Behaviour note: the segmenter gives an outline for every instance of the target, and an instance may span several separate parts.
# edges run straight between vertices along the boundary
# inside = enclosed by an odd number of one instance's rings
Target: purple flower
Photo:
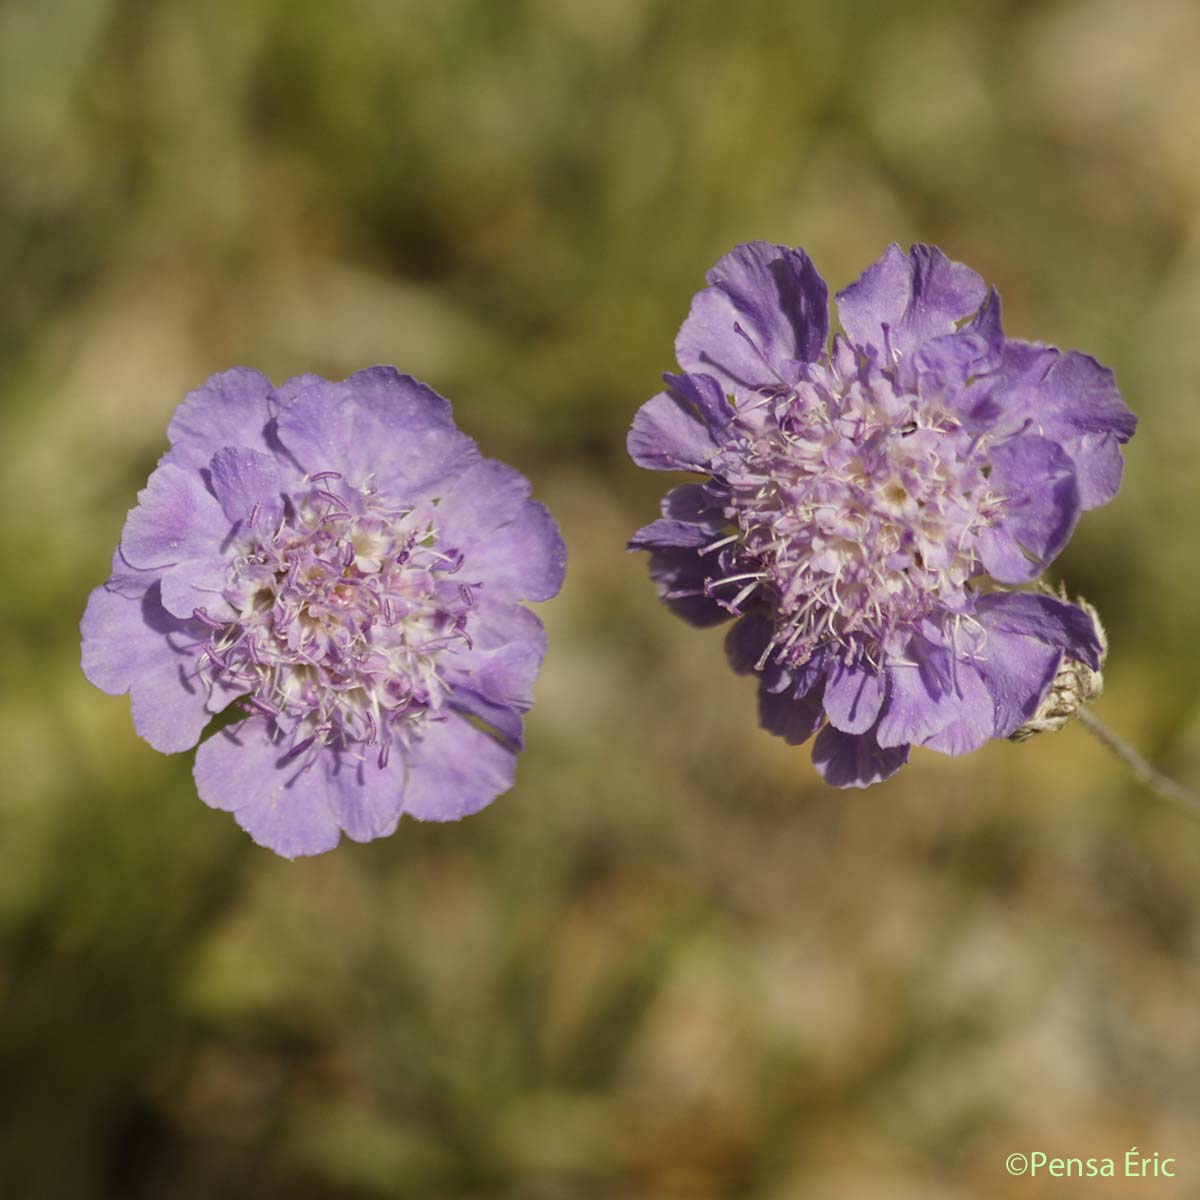
[[[546,647],[542,624],[520,601],[550,599],[562,585],[566,554],[557,526],[517,470],[481,456],[475,442],[455,428],[447,400],[394,368],[375,367],[337,383],[306,375],[274,388],[264,375],[240,367],[216,376],[184,399],[167,428],[171,444],[128,516],[108,581],[92,593],[83,622],[83,668],[90,681],[109,694],[131,693],[134,727],[155,749],[170,753],[192,748],[212,717],[237,699],[250,716],[210,737],[197,751],[194,773],[200,795],[211,806],[229,811],[254,840],[289,858],[330,850],[343,831],[359,842],[391,834],[403,813],[422,820],[453,820],[477,811],[511,786],[531,689]]]
[[[646,549],[664,601],[680,616],[703,627],[738,618],[725,643],[734,671],[758,673],[761,723],[795,745],[817,732],[813,760],[828,783],[863,787],[898,771],[914,743],[956,756],[1013,733],[1038,710],[1065,659],[1099,669],[1100,641],[1084,610],[1044,594],[1009,589],[1035,580],[1066,544],[1081,511],[1105,503],[1118,491],[1123,467],[1120,447],[1136,429],[1109,370],[1086,355],[1004,337],[998,297],[974,271],[921,244],[906,254],[895,244],[836,300],[842,327],[829,349],[827,287],[804,252],[758,241],[738,247],[715,265],[679,333],[675,351],[683,371],[637,413],[627,444],[634,461],[648,469],[691,471],[706,477],[667,492],[659,519],[636,533],[630,548]]]

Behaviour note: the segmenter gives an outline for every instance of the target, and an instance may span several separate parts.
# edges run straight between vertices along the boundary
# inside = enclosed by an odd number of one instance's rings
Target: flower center
[[[245,706],[271,717],[291,741],[290,755],[329,744],[379,746],[379,765],[386,765],[393,739],[408,743],[443,706],[447,686],[440,670],[445,651],[472,643],[466,628],[476,604],[472,587],[453,578],[463,565],[461,553],[440,543],[431,504],[397,511],[380,502],[373,490],[346,485],[336,472],[309,475],[306,488],[288,497],[282,519],[271,529],[261,514],[254,514],[231,567],[224,595],[238,616],[225,624],[195,613],[213,632],[205,648],[210,686],[247,695]]]
[[[961,611],[969,607],[969,581],[981,572],[974,538],[999,514],[1004,500],[988,487],[987,447],[940,406],[903,391],[878,370],[842,382],[827,366],[812,365],[802,383],[739,409],[731,423],[734,438],[714,460],[714,471],[729,486],[726,514],[737,531],[708,548],[727,546],[719,560],[726,574],[709,576],[704,591],[736,614],[753,593],[765,590],[775,625],[774,638],[762,659],[796,666],[823,645],[841,646],[849,663],[862,659],[877,665],[893,632],[938,607]]]

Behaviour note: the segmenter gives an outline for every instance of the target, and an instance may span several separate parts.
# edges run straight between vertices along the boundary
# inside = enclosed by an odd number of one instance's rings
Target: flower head
[[[706,478],[668,492],[659,519],[636,533],[630,547],[651,551],[651,572],[669,606],[700,626],[737,618],[726,643],[734,670],[759,674],[762,725],[796,744],[818,731],[813,760],[829,783],[861,787],[895,773],[915,742],[949,754],[964,754],[993,737],[1008,737],[1036,714],[1065,658],[1098,671],[1101,648],[1093,621],[1081,608],[1044,594],[1004,589],[1033,581],[1065,546],[1081,511],[1112,499],[1122,475],[1121,449],[1136,427],[1109,371],[1084,354],[1008,339],[1001,329],[999,298],[976,273],[929,246],[893,247],[837,298],[842,328],[830,346],[827,288],[804,252],[761,242],[737,247],[712,269],[676,339],[682,374],[665,376],[667,388],[639,410],[629,437],[629,454],[643,468],[697,472]]]
[[[211,718],[237,700],[249,716],[201,744],[193,769],[201,798],[231,812],[255,840],[289,858],[329,850],[343,831],[360,842],[392,833],[402,814],[429,820],[454,820],[478,810],[511,786],[530,692],[546,646],[541,622],[519,601],[550,599],[561,587],[566,554],[556,525],[516,470],[480,456],[476,443],[454,427],[446,400],[395,369],[376,367],[337,383],[305,375],[276,388],[259,372],[238,368],[214,377],[182,401],[167,430],[171,444],[128,517],[108,581],[92,593],[83,622],[83,668],[91,682],[112,695],[130,691],[135,728],[156,749],[171,753],[193,747]]]

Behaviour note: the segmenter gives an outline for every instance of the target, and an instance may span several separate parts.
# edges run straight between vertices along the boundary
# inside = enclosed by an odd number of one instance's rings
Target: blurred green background
[[[729,676],[717,633],[692,631],[666,613],[624,539],[654,514],[664,480],[634,470],[622,451],[628,421],[672,362],[672,338],[707,267],[734,243],[759,237],[805,246],[836,290],[894,241],[932,240],[999,286],[1010,333],[1086,349],[1112,365],[1142,423],[1119,501],[1087,516],[1059,568],[1105,615],[1113,647],[1100,714],[1177,775],[1200,783],[1196,604],[1200,499],[1200,8],[1191,0],[905,3],[690,0],[212,0],[10,0],[0,10],[0,375],[3,408],[0,859],[0,1194],[5,1200],[406,1198],[870,1200],[1200,1194],[1200,827],[1138,790],[1080,728],[954,761],[923,753],[891,784],[851,795],[823,788],[807,757],[756,728],[752,681]],[[196,799],[188,756],[158,756],[133,734],[126,703],[93,691],[79,673],[77,623],[183,392],[230,364],[339,377],[372,362],[393,362],[451,396],[459,425],[527,474],[562,523],[572,558],[563,595],[541,609],[552,639],[515,791],[460,827],[405,823],[395,838],[288,865]],[[1007,1177],[1008,1152],[1120,1157],[1132,1146],[1178,1157],[1179,1178],[1134,1184]]]

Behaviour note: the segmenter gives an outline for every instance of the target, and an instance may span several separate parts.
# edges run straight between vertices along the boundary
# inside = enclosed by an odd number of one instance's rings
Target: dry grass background
[[[627,422],[670,363],[672,336],[708,264],[737,241],[761,237],[805,246],[835,288],[849,281],[891,241],[933,240],[999,285],[1012,333],[1087,349],[1112,365],[1142,423],[1119,500],[1086,518],[1060,568],[1106,615],[1113,648],[1101,713],[1179,775],[1200,783],[1197,613],[1200,434],[1200,11],[1190,0],[916,3],[635,0],[213,0],[67,0],[0,7],[0,437],[2,861],[0,872],[0,1195],[18,1200],[175,1198],[941,1200],[1200,1193],[1200,827],[1140,793],[1079,729],[954,761],[923,753],[889,785],[851,796],[822,788],[806,757],[756,729],[750,682],[729,677],[718,637],[670,619],[623,540],[653,512],[661,480],[641,476],[622,454]],[[340,376],[374,361],[394,362],[452,397],[459,425],[528,474],[561,521],[572,553],[567,587],[544,611],[552,642],[515,791],[461,827],[406,825],[394,839],[290,865],[258,849],[195,798],[187,756],[160,757],[133,736],[126,705],[90,689],[78,671],[77,621],[183,392],[229,364]],[[1118,1158],[1133,1145],[1179,1158],[1179,1178],[1144,1182],[1009,1179],[1002,1160],[1012,1150]]]

